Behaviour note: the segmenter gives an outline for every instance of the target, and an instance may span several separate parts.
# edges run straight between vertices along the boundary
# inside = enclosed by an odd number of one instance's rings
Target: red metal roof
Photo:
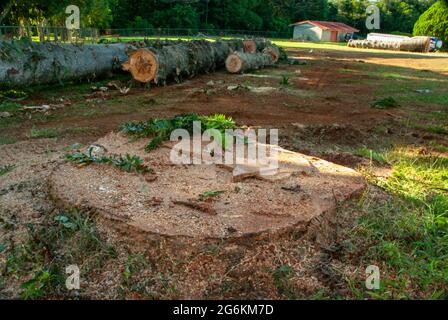
[[[336,31],[347,32],[359,32],[359,30],[340,22],[332,22],[322,21],[310,20],[307,20],[299,22],[289,25],[293,26],[307,23],[312,24],[324,30]]]

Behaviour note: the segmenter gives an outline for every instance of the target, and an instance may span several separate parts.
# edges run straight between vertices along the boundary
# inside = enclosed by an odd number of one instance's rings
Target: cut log
[[[122,70],[130,72],[135,80],[145,83],[149,82],[155,78],[158,70],[158,66],[157,59],[154,53],[150,50],[146,48],[142,48],[135,51],[129,55],[128,61],[122,64]]]
[[[280,50],[277,46],[271,45],[266,47],[265,47],[262,52],[266,54],[269,54],[272,58],[274,63],[277,63],[280,58]]]
[[[255,53],[251,54],[239,52],[234,52],[227,57],[226,62],[226,68],[228,72],[233,73],[243,73],[252,70],[263,68],[268,66],[272,66],[274,63],[272,56],[268,54],[260,53]]]
[[[404,39],[397,41],[392,42],[388,42],[376,40],[350,40],[347,45],[354,48],[375,49],[379,49],[400,51],[423,52],[430,52],[431,37],[414,37],[412,38]]]
[[[43,42],[37,43],[21,40],[19,41],[0,41],[0,85],[9,87],[26,86],[38,84],[47,84],[59,82],[89,80],[111,75],[115,71],[120,71],[121,64],[128,60],[128,53],[142,47],[159,49],[171,45],[180,43],[180,41],[167,41],[155,40],[129,43],[80,45]]]
[[[257,44],[255,40],[243,40],[243,44],[244,52],[247,53],[253,53],[257,52]]]
[[[147,83],[152,81],[157,84],[165,84],[171,80],[179,82],[186,78],[190,78],[198,74],[203,73],[211,72],[217,69],[224,67],[227,56],[236,50],[242,50],[243,46],[242,41],[238,40],[232,41],[221,41],[211,42],[202,40],[185,42],[174,45],[151,49],[145,48],[137,49],[129,54],[129,60],[121,66],[125,70],[131,72],[133,78],[143,83]]]
[[[277,56],[279,56],[279,50],[277,46],[273,45],[270,40],[265,39],[261,38],[259,39],[247,39],[242,41],[243,43],[243,51],[246,53],[251,53],[262,52],[268,48],[270,48],[275,51],[278,52]]]
[[[419,36],[419,37],[415,37],[408,39],[402,40],[400,43],[400,51],[421,52],[430,52],[431,37]]]
[[[37,43],[22,40],[20,41],[0,41],[0,85],[12,87],[17,86],[26,86],[40,84],[45,84],[85,79],[92,79],[111,74],[113,70],[118,70],[121,63],[127,60],[127,51],[131,46],[124,44],[98,45],[81,45],[49,43],[45,42],[41,43]]]

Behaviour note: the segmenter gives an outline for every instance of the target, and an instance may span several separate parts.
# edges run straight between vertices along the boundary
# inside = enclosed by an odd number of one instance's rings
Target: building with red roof
[[[340,22],[333,22],[310,20],[306,20],[289,25],[294,28],[293,39],[302,40],[313,41],[336,42],[343,41],[349,37],[351,38],[355,32],[359,32],[359,30],[348,25]]]

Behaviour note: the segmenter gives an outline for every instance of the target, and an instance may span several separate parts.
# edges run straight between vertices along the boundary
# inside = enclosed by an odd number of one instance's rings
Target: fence
[[[64,27],[38,26],[0,26],[0,39],[19,39],[25,37],[30,38],[34,41],[75,42],[82,42],[97,43],[99,39],[99,30],[92,28],[86,28],[75,30],[70,30]]]
[[[293,33],[287,33],[268,31],[232,30],[212,29],[197,29],[175,28],[157,28],[135,29],[106,29],[84,28],[74,30],[70,30],[63,27],[37,26],[0,26],[0,39],[18,39],[24,37],[32,38],[35,41],[75,42],[96,43],[102,39],[107,39],[111,41],[124,41],[127,39],[140,39],[166,37],[193,38],[224,38],[228,37],[245,38],[263,37],[266,38],[290,38]]]

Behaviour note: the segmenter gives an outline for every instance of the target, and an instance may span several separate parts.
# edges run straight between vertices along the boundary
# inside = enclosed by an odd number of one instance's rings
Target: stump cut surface
[[[299,226],[306,228],[312,224],[324,223],[322,217],[335,210],[338,203],[360,193],[365,187],[364,180],[356,171],[316,158],[278,148],[279,171],[274,175],[263,176],[257,173],[256,166],[233,165],[175,165],[169,160],[173,144],[169,142],[148,154],[143,149],[148,139],[130,142],[128,138],[119,133],[112,133],[97,141],[97,144],[104,146],[110,154],[130,154],[140,156],[148,166],[154,169],[155,173],[149,176],[127,173],[111,166],[96,164],[80,167],[71,163],[65,163],[54,170],[50,178],[51,195],[66,206],[93,209],[105,217],[152,234],[171,237],[179,236],[200,239],[216,239],[245,238],[255,235],[281,233]]]

